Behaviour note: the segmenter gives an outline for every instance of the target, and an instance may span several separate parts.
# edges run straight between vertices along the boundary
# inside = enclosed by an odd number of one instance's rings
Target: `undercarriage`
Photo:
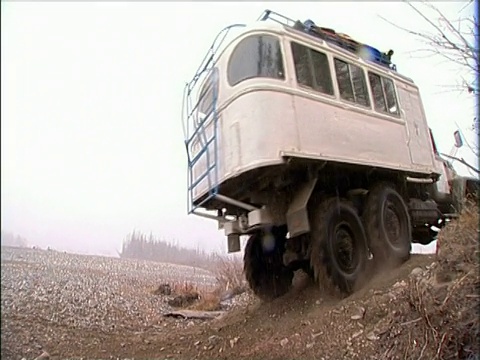
[[[222,202],[223,208],[218,210],[218,217],[227,237],[230,252],[240,251],[240,236],[248,235],[244,258],[244,270],[251,288],[262,299],[271,299],[283,295],[289,288],[295,271],[302,270],[324,288],[326,281],[345,294],[353,293],[368,277],[366,269],[387,267],[400,265],[409,258],[412,242],[427,244],[435,240],[440,228],[445,225],[445,217],[439,210],[435,201],[428,196],[428,181],[407,181],[416,178],[385,171],[371,171],[366,177],[364,171],[354,168],[320,164],[316,167],[306,166],[307,171],[301,172],[297,166],[289,169],[269,169],[271,174],[276,173],[276,178],[257,177],[250,188],[259,190],[243,190],[244,196],[234,200],[225,196],[217,197],[209,206],[217,206]],[[228,183],[219,189],[228,189],[233,185]]]

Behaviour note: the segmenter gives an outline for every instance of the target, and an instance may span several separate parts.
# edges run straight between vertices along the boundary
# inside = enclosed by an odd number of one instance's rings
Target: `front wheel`
[[[325,269],[330,280],[344,293],[350,294],[354,291],[357,283],[366,266],[368,258],[368,252],[365,231],[356,210],[349,202],[336,198],[330,198],[320,203],[317,207],[312,209],[311,223],[312,227],[311,235],[312,249],[310,257],[311,266],[315,275],[315,279],[319,282],[326,280],[321,274]]]
[[[274,228],[270,231],[260,231],[250,236],[245,248],[244,259],[244,271],[247,282],[255,295],[265,301],[270,301],[288,292],[292,284],[293,275],[293,271],[283,265],[283,255],[285,247],[285,232],[278,228]]]

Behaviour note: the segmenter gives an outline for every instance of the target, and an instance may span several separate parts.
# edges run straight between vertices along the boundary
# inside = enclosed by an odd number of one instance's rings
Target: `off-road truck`
[[[447,219],[456,213],[454,185],[462,183],[435,149],[418,88],[412,80],[398,72],[391,60],[394,51],[381,52],[332,29],[318,26],[312,21],[295,21],[267,9],[252,25],[231,24],[218,34],[193,78],[185,87],[183,120],[188,161],[188,212],[216,220],[228,239],[228,252],[241,251],[240,236],[249,236],[244,252],[244,269],[249,285],[259,297],[270,299],[284,294],[290,288],[294,271],[302,268],[319,282],[326,278],[347,295],[354,290],[368,262],[398,264],[410,258],[411,242],[430,243]]]

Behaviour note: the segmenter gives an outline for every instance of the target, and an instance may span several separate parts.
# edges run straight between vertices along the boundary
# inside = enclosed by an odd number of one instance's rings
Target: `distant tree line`
[[[122,250],[119,254],[121,258],[125,258],[165,262],[199,267],[208,269],[218,256],[214,254],[201,250],[182,247],[177,244],[161,239],[157,238],[151,234],[148,236],[140,232],[135,231],[125,237],[122,246]]]
[[[22,247],[26,247],[28,246],[28,242],[25,238],[18,235],[1,230],[1,245],[3,246]]]

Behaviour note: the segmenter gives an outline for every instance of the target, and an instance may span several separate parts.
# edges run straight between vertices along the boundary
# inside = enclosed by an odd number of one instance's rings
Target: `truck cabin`
[[[302,23],[293,21],[259,22],[248,27],[241,26],[241,33],[221,46],[213,45],[186,90],[185,102],[186,144],[189,157],[189,186],[191,209],[205,206],[212,209],[221,205],[208,206],[208,200],[216,196],[222,186],[229,193],[240,186],[235,181],[243,183],[256,179],[255,168],[282,165],[286,159],[326,160],[326,158],[337,159],[378,167],[379,163],[394,171],[401,170],[420,177],[435,178],[433,151],[424,147],[431,143],[418,89],[411,79],[399,74],[391,60],[392,50],[383,53],[372,47],[354,40],[347,35],[338,33],[331,29],[319,27],[308,21]],[[355,146],[345,151],[338,144],[351,144]],[[392,144],[399,144],[398,150],[388,154]],[[280,130],[283,135],[273,137],[267,135]],[[338,131],[341,124],[349,127],[349,131]],[[408,105],[407,114],[400,106],[404,101]],[[360,154],[360,158],[350,159],[352,153]],[[323,143],[330,148],[320,149],[318,144]],[[412,137],[411,145],[407,145],[406,137]],[[333,136],[338,138],[334,148],[332,143]],[[372,133],[376,136],[375,141],[368,140]],[[317,156],[323,151],[324,159]],[[226,27],[227,33],[234,27]]]

